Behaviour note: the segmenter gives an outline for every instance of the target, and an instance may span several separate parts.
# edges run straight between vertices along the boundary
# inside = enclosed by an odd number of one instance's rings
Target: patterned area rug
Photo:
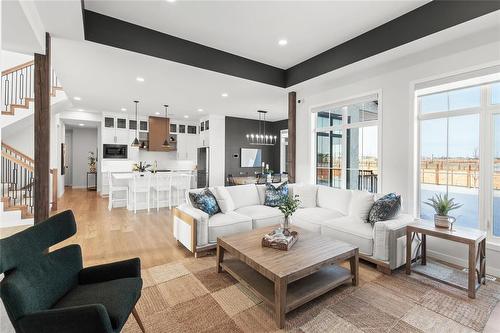
[[[500,284],[489,281],[478,290],[476,300],[469,299],[465,292],[416,274],[408,276],[402,271],[387,276],[364,264],[360,264],[360,284],[357,288],[350,285],[342,286],[287,314],[285,329],[279,330],[275,324],[272,310],[247,289],[226,273],[216,273],[214,256],[199,259],[191,258],[143,270],[144,287],[137,308],[147,331],[156,333],[177,332],[379,332],[469,332],[482,331],[494,307],[500,300]],[[122,331],[126,333],[139,333],[140,329],[131,315]]]

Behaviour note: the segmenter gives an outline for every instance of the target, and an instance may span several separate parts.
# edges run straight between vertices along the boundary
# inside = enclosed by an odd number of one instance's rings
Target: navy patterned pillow
[[[285,182],[280,185],[276,187],[269,183],[266,183],[265,198],[265,200],[264,205],[272,207],[276,207],[281,205],[286,197],[288,196],[288,184],[289,183]]]
[[[391,193],[386,195],[379,199],[375,202],[370,210],[367,222],[372,224],[372,227],[375,223],[375,222],[387,220],[394,218],[398,213],[401,207],[401,196],[395,193]]]
[[[220,212],[220,208],[214,195],[207,187],[199,193],[189,193],[189,196],[194,207],[201,210],[206,213],[210,216],[212,216]]]

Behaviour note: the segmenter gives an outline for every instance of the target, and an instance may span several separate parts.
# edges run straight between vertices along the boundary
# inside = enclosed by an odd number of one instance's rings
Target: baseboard
[[[431,257],[456,265],[464,267],[468,267],[468,263],[466,259],[459,258],[438,252],[434,251],[428,249],[427,252],[429,257]],[[486,268],[486,272],[487,274],[492,275],[496,277],[500,277],[500,269],[492,267],[487,265]],[[488,264],[488,257],[486,261]]]
[[[70,186],[74,189],[85,189],[88,187],[84,186]]]

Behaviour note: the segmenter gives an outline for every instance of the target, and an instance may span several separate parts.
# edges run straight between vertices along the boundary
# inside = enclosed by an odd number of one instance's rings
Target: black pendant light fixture
[[[164,141],[162,145],[162,147],[166,148],[170,148],[171,147],[169,141],[169,129],[168,112],[168,105],[164,105],[165,109],[165,114],[166,122],[165,120],[166,126],[166,136]]]
[[[136,130],[136,134],[135,138],[131,144],[131,147],[139,147],[140,145],[140,143],[138,139],[138,105],[139,101],[134,101],[135,105],[135,112]]]
[[[258,131],[256,134],[252,133],[246,134],[246,138],[249,145],[275,145],[277,141],[277,135],[268,135],[266,131],[266,117],[267,111],[258,110],[259,119],[258,120]]]

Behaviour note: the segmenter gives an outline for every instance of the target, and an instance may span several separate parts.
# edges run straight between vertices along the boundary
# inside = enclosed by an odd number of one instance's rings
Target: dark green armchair
[[[76,225],[73,212],[65,211],[10,237],[0,240],[0,272],[5,274],[0,284],[0,296],[16,332],[59,333],[67,332],[76,333],[103,333],[120,332],[132,311],[143,333],[144,328],[134,308],[141,295],[142,283],[139,258],[85,268],[82,268],[81,246],[75,244],[47,253],[48,248],[76,234]]]

